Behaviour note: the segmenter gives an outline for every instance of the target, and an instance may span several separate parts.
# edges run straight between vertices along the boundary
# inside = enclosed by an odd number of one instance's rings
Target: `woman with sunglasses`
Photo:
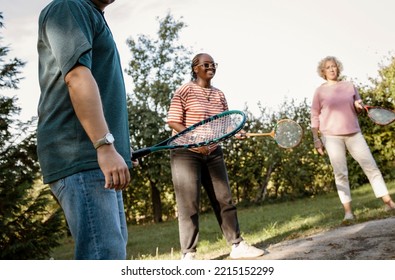
[[[172,176],[175,192],[178,210],[179,231],[182,259],[186,260],[195,258],[199,234],[199,203],[202,185],[207,193],[221,230],[228,244],[232,246],[230,257],[234,259],[249,258],[255,258],[263,255],[264,251],[249,245],[241,237],[237,215],[237,211],[232,199],[227,172],[221,147],[217,143],[208,146],[191,149],[177,149],[170,152]],[[192,80],[182,86],[174,93],[168,113],[167,123],[173,130],[173,134],[177,133],[198,122],[211,116],[228,110],[227,102],[223,92],[210,84],[215,74],[218,66],[210,55],[201,52],[193,58],[191,68]]]

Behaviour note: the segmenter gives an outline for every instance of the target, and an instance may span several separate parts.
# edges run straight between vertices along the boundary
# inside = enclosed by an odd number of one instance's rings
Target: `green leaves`
[[[126,73],[133,78],[133,92],[129,94],[128,106],[131,141],[133,148],[137,149],[153,145],[169,137],[171,132],[166,123],[167,112],[173,93],[187,79],[186,75],[189,70],[190,50],[178,43],[179,33],[186,25],[181,21],[176,20],[168,13],[163,19],[159,19],[159,28],[156,39],[141,34],[137,39],[129,38],[127,44],[131,52],[131,57]],[[137,222],[141,219],[148,220],[152,219],[157,222],[174,216],[174,208],[175,202],[173,197],[168,152],[159,152],[140,159],[140,167],[134,169],[132,176],[132,187],[125,190],[127,215],[129,221]]]
[[[16,119],[21,109],[16,105],[17,99],[0,95],[0,259],[44,259],[49,257],[52,248],[57,245],[60,235],[64,233],[63,217],[50,193],[48,186],[43,186],[40,180],[39,167],[36,152],[36,139],[34,130],[36,126],[36,119],[24,123]],[[20,69],[24,64],[16,58],[7,64],[3,64],[9,48],[0,47],[0,90],[4,88],[18,88]],[[0,12],[0,20],[2,19]]]

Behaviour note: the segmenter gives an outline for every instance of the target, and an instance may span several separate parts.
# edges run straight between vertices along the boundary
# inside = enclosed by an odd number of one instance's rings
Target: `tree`
[[[7,88],[11,88],[16,89],[18,88],[18,84],[22,78],[18,75],[20,74],[19,68],[24,66],[26,63],[17,58],[12,59],[8,63],[4,61],[10,49],[6,46],[0,46],[0,67],[1,65],[0,72],[0,89]],[[0,28],[4,28],[3,21],[3,16],[0,11]],[[0,36],[0,41],[2,38]]]
[[[250,114],[245,128],[246,130],[268,132],[272,130],[278,120],[282,118],[291,118],[301,124],[305,132],[302,143],[297,147],[290,150],[285,150],[278,147],[272,139],[249,139],[243,142],[233,141],[226,143],[228,152],[226,158],[232,189],[237,201],[248,204],[252,201],[261,202],[266,198],[271,200],[294,199],[334,191],[335,187],[332,168],[327,157],[318,155],[315,151],[310,131],[310,106],[304,102],[300,104],[284,101],[277,112],[268,112],[265,108],[261,109],[261,115],[257,118]],[[373,123],[365,114],[360,114],[359,119],[362,130],[370,148],[386,180],[392,180],[395,176],[395,140],[394,123],[386,126],[380,126]],[[362,98],[366,104],[393,109],[395,98],[395,57],[390,57],[386,64],[382,64],[377,79],[370,79],[372,85],[366,86],[357,86]],[[351,187],[357,187],[368,182],[367,178],[357,162],[348,155],[349,178]]]
[[[222,143],[226,151],[225,160],[227,165],[231,187],[237,203],[261,202],[265,199],[273,200],[298,198],[335,190],[333,172],[327,157],[318,155],[315,151],[310,132],[310,107],[305,101],[299,104],[285,100],[277,112],[270,112],[261,107],[261,115],[257,118],[250,113],[245,130],[268,132],[272,130],[278,120],[282,118],[291,118],[301,124],[305,132],[302,143],[298,147],[288,150],[279,148],[273,140],[268,138],[252,138],[245,141],[231,140]],[[158,39],[154,40],[146,36],[140,35],[137,40],[129,39],[127,43],[132,54],[127,74],[132,76],[134,84],[134,94],[129,96],[129,109],[131,137],[134,149],[153,145],[170,136],[170,131],[167,127],[165,121],[168,106],[173,92],[181,84],[188,69],[190,52],[185,47],[175,44],[180,30],[185,27],[185,23],[176,21],[168,14],[160,23]],[[160,222],[163,217],[173,217],[175,206],[170,174],[169,161],[164,152],[151,154],[141,160],[141,167],[133,170],[132,187],[126,191],[126,209],[129,221],[136,221],[141,218]],[[368,142],[386,178],[394,178],[395,161],[393,125],[385,127],[375,126],[361,115],[361,125]],[[394,99],[394,83],[395,63],[392,57],[390,65],[380,68],[380,78],[372,81],[373,86],[359,88],[365,103],[392,108]],[[351,185],[360,185],[366,182],[366,178],[355,162],[349,164]],[[206,198],[202,195],[201,206],[203,211],[210,208]]]
[[[51,196],[49,189],[35,184],[39,176],[39,167],[37,162],[35,133],[30,130],[35,126],[35,119],[23,123],[14,118],[20,113],[20,108],[16,106],[17,98],[0,95],[0,259],[33,259],[48,258],[51,248],[57,245],[60,231],[62,227],[62,218],[59,211],[51,211],[49,207],[54,201]],[[22,78],[20,70],[26,63],[16,58],[6,62],[6,57],[9,51],[8,47],[0,46],[0,90],[7,88],[18,89],[18,84]],[[0,13],[0,28],[3,27],[2,20],[2,13]]]
[[[326,157],[322,157],[315,151],[312,139],[310,121],[310,107],[305,101],[296,105],[294,101],[289,102],[285,101],[280,108],[280,112],[276,118],[289,118],[298,122],[304,130],[304,134],[300,145],[292,149],[281,149],[281,158],[280,163],[276,171],[273,175],[273,183],[278,189],[276,193],[279,198],[285,198],[292,199],[315,195],[323,192],[332,191],[334,186],[333,176],[329,165],[326,161]]]
[[[180,31],[186,26],[184,22],[176,20],[168,13],[164,18],[159,20],[158,39],[153,39],[145,35],[138,36],[137,41],[130,37],[127,41],[132,57],[128,65],[127,74],[132,77],[134,86],[133,93],[129,98],[128,107],[132,146],[136,148],[140,148],[153,145],[169,137],[171,133],[165,121],[172,94],[184,82],[190,59],[191,51],[177,43]],[[140,160],[140,168],[134,168],[131,186],[125,193],[126,197],[126,211],[129,220],[136,220],[142,217],[148,219],[153,216],[155,222],[162,221],[164,212],[169,216],[174,216],[174,202],[170,172],[169,160],[164,152],[151,155]],[[151,200],[151,208],[147,203]],[[168,202],[163,205],[162,201]]]
[[[303,139],[300,145],[291,149],[281,149],[271,137],[255,137],[242,141],[232,141],[226,144],[227,155],[226,160],[233,192],[237,202],[245,204],[256,203],[262,203],[265,199],[274,200],[295,199],[300,197],[309,196],[333,190],[333,177],[331,172],[327,172],[329,168],[325,162],[324,158],[315,153],[310,131],[310,110],[305,101],[297,105],[293,100],[289,101],[285,100],[276,112],[269,111],[265,108],[261,108],[261,114],[258,118],[249,113],[247,124],[244,129],[248,131],[259,132],[269,132],[273,130],[278,120],[285,118],[293,119],[301,125],[304,131]]]
[[[380,126],[373,123],[365,114],[361,114],[359,118],[362,131],[376,161],[386,180],[391,180],[395,178],[395,133],[394,129],[395,123],[384,126]],[[390,56],[385,59],[386,61],[381,63],[378,73],[378,78],[370,78],[371,85],[359,85],[358,89],[365,104],[387,108],[394,110],[395,108],[395,56]],[[354,161],[352,164],[350,174],[356,173],[352,179],[354,183],[362,184],[367,182],[366,176],[360,171],[360,167]]]

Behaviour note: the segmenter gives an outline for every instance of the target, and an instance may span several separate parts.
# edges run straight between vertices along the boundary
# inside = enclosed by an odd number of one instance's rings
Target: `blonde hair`
[[[338,70],[338,74],[337,78],[339,78],[341,73],[343,70],[343,66],[342,64],[336,57],[332,56],[328,56],[320,60],[319,64],[318,62],[317,72],[320,77],[324,79],[326,79],[324,72],[326,62],[331,61],[335,63]]]

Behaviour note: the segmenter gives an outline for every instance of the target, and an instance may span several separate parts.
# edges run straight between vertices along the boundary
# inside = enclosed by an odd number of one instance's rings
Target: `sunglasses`
[[[202,66],[206,69],[210,69],[210,68],[214,69],[218,68],[218,63],[203,63],[196,66]]]

